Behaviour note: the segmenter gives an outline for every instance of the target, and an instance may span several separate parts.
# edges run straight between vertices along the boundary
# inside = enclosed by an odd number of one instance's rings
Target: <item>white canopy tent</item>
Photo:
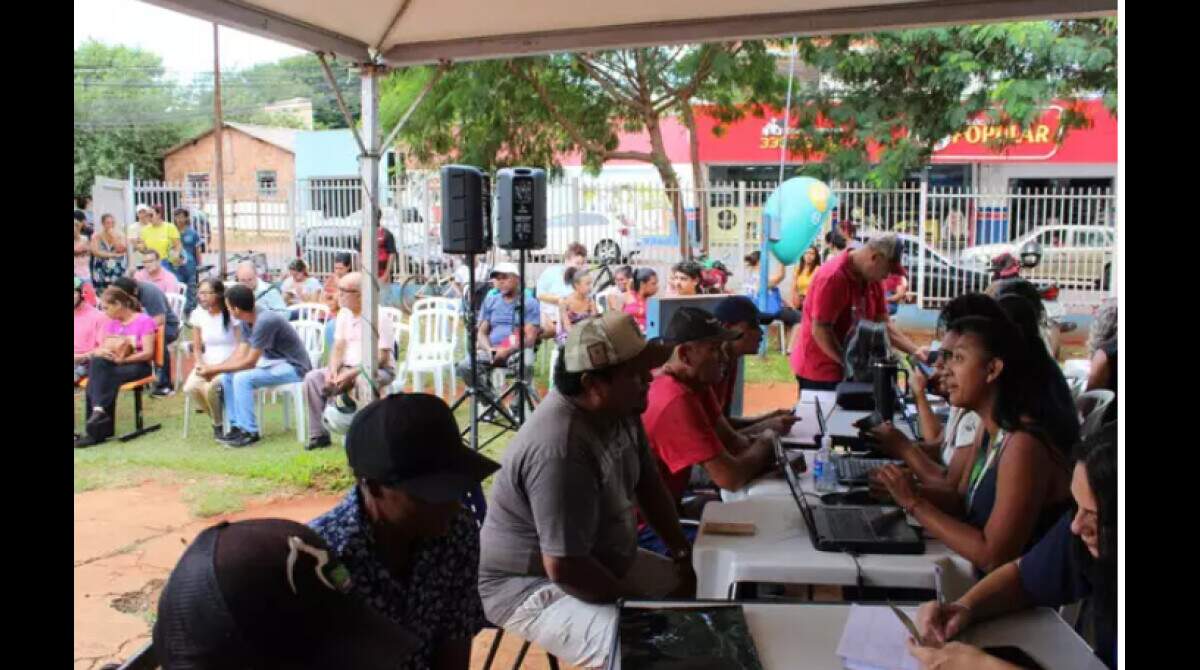
[[[362,126],[359,134],[360,168],[366,193],[362,236],[364,272],[377,277],[375,245],[379,215],[377,179],[382,142],[378,114],[379,78],[386,68],[434,62],[512,57],[522,55],[793,35],[825,34],[992,21],[1115,15],[1118,0],[739,0],[610,0],[594,3],[535,0],[338,0],[143,0],[153,4],[318,53],[333,55],[362,65]],[[376,369],[376,332],[365,329],[363,361],[372,380]],[[364,282],[364,314],[377,314],[378,288],[374,282]]]

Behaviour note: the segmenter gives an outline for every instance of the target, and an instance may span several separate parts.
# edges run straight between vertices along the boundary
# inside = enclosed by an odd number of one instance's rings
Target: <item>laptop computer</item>
[[[882,506],[827,506],[811,507],[800,487],[799,477],[785,456],[781,442],[776,438],[774,445],[776,456],[793,497],[809,531],[809,536],[815,548],[820,551],[852,551],[862,553],[887,554],[924,554],[925,546],[923,538],[906,523],[903,513],[885,516]]]

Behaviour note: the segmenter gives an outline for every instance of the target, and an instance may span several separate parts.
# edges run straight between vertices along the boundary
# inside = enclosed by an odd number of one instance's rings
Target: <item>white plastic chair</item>
[[[256,395],[256,415],[261,430],[263,425],[262,416],[267,393],[271,394],[274,400],[279,394],[290,396],[290,407],[288,401],[283,403],[283,422],[285,430],[290,428],[292,412],[296,415],[296,428],[297,440],[303,445],[306,441],[306,412],[303,379],[297,382],[258,388]],[[297,321],[291,323],[300,337],[307,352],[314,369],[320,366],[320,361],[325,349],[324,325],[315,321]]]
[[[407,355],[404,370],[404,375],[411,375],[414,392],[422,392],[421,375],[425,372],[433,375],[435,392],[443,396],[443,370],[449,375],[451,395],[456,393],[455,356],[457,350],[460,313],[457,299],[445,298],[422,298],[414,304],[407,329],[408,337]],[[398,373],[397,380],[403,377]]]
[[[1063,365],[1063,373],[1071,390],[1073,398],[1078,399],[1086,388],[1087,382],[1090,375],[1090,360],[1086,359],[1069,359]]]
[[[183,383],[182,376],[183,367],[182,362],[190,348],[190,344],[183,335],[183,326],[186,322],[184,312],[186,297],[183,293],[164,293],[169,308],[176,316],[180,325],[179,332],[174,343],[170,345],[172,349],[170,362],[173,369],[174,385],[176,390],[180,389]]]
[[[380,320],[387,319],[391,322],[397,351],[399,351],[404,336],[408,331],[408,326],[404,321],[403,313],[398,308],[383,306],[379,308]],[[404,378],[407,367],[406,361],[397,360],[395,377],[392,384],[387,390],[388,394],[400,392],[404,389]]]
[[[1083,415],[1083,420],[1080,433],[1081,439],[1085,440],[1098,431],[1102,424],[1104,415],[1108,407],[1115,399],[1115,393],[1107,389],[1094,389],[1081,394],[1076,400],[1076,407],[1087,413]]]
[[[322,322],[331,317],[331,311],[329,307],[322,303],[300,303],[289,306],[288,311],[290,315],[295,315],[295,322],[304,321],[315,321]]]

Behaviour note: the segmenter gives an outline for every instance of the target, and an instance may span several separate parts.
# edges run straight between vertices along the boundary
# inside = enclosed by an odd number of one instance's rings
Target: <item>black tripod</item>
[[[463,438],[469,436],[467,444],[470,448],[477,451],[495,440],[507,430],[518,430],[520,423],[500,402],[492,393],[480,393],[477,376],[477,330],[474,306],[472,298],[475,284],[475,254],[468,253],[466,257],[468,265],[468,289],[464,291],[463,304],[468,341],[469,379],[464,391],[451,407],[452,414],[469,398],[470,402],[470,415],[467,429],[461,432]],[[478,425],[482,421],[503,429],[482,445],[479,444]],[[481,398],[488,408],[481,417],[478,406]]]
[[[517,377],[501,395],[497,404],[502,406],[505,399],[512,395],[516,400],[516,426],[514,430],[524,423],[526,405],[532,413],[540,399],[536,392],[525,378],[525,329],[524,313],[525,301],[525,270],[526,250],[522,248],[518,253],[518,270],[519,282],[517,298],[518,324],[518,372]]]

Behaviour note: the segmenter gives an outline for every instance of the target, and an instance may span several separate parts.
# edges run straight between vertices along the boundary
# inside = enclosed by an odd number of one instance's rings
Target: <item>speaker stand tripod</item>
[[[525,378],[525,322],[524,318],[525,300],[525,273],[526,249],[520,249],[518,253],[518,269],[519,283],[517,295],[518,329],[518,346],[516,354],[518,355],[518,372],[517,377],[499,397],[498,404],[503,407],[505,399],[511,397],[516,400],[516,409],[514,413],[517,429],[524,423],[526,416],[526,407],[532,412],[540,398],[536,391]]]
[[[450,408],[452,413],[469,400],[470,409],[468,427],[460,434],[467,439],[467,446],[476,451],[488,445],[508,430],[517,430],[521,423],[502,405],[501,398],[497,398],[491,393],[480,393],[477,376],[477,330],[474,307],[472,299],[475,282],[475,254],[468,253],[466,257],[468,265],[468,290],[464,291],[463,302],[468,342],[468,357],[470,369],[468,382],[463,392]],[[481,445],[479,441],[479,425],[480,421],[503,429]],[[487,407],[482,416],[478,413],[481,400]]]

